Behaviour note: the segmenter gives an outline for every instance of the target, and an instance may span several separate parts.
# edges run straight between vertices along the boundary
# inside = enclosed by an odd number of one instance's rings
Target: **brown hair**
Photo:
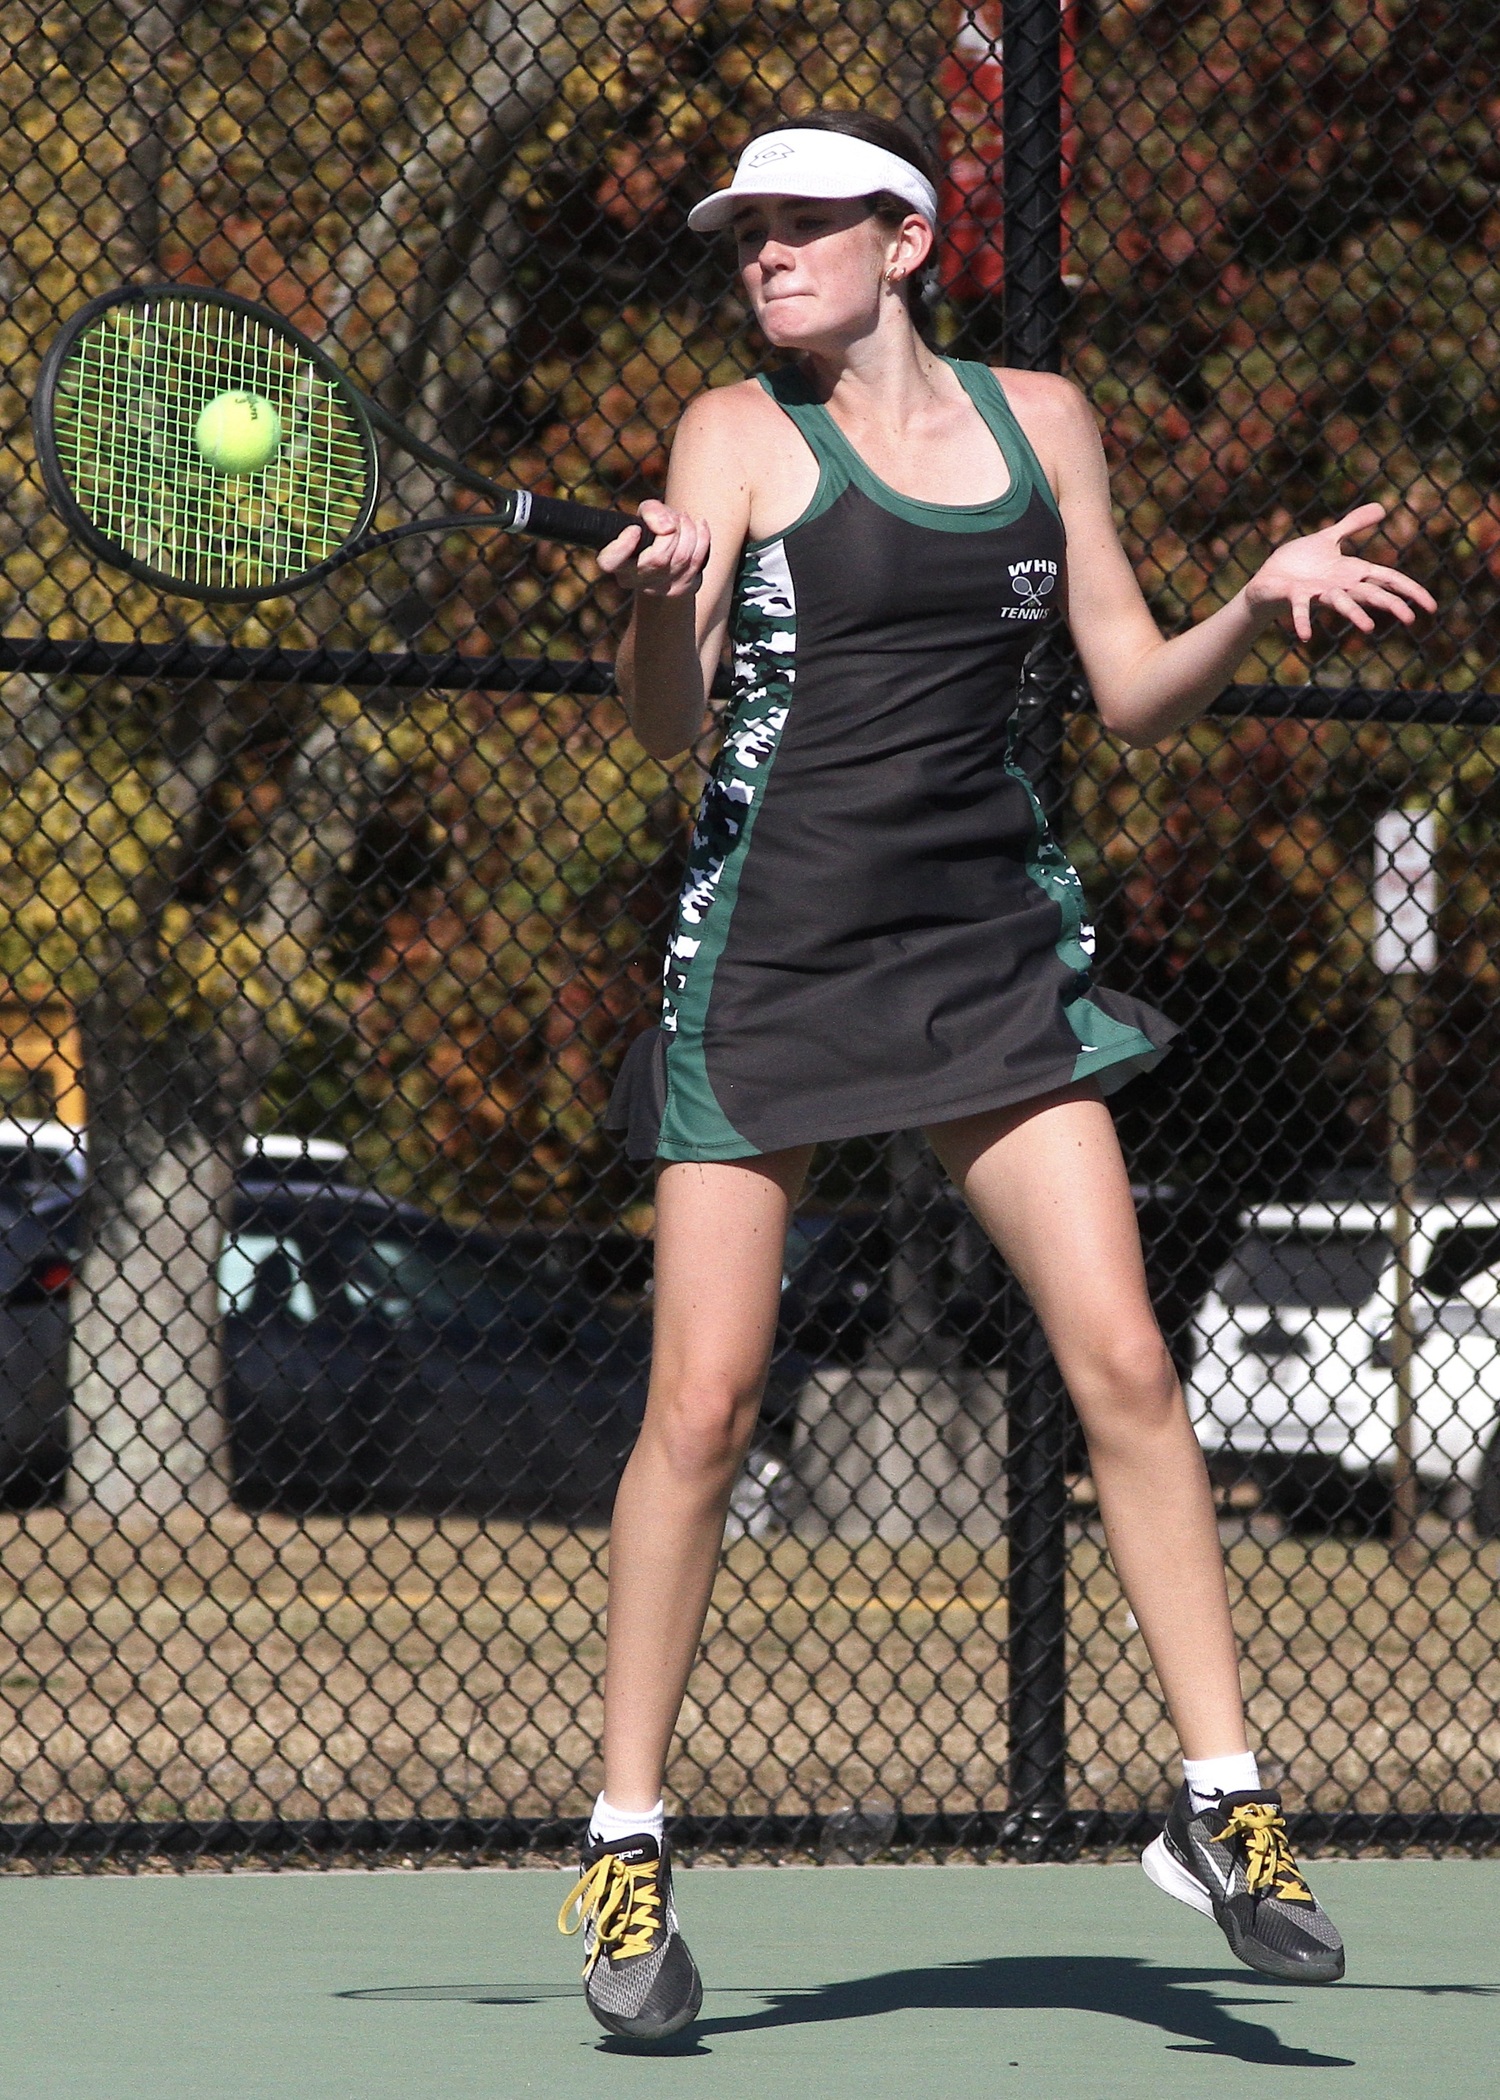
[[[795,118],[778,117],[762,126],[755,136],[781,130],[812,130],[851,137],[882,149],[907,162],[938,190],[940,176],[926,148],[905,125],[865,111],[817,110]],[[935,248],[927,264],[904,280],[901,287],[911,322],[925,340],[929,335],[928,289],[933,280],[936,252]],[[888,191],[875,192],[869,200],[876,216],[886,225],[897,227],[912,213],[910,204]]]

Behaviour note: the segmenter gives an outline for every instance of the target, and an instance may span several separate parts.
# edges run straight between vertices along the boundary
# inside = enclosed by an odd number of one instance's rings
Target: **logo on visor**
[[[783,143],[770,143],[754,149],[743,158],[741,164],[749,170],[793,157],[795,148]]]

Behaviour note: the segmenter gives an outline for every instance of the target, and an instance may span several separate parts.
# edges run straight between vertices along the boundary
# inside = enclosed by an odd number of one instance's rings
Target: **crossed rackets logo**
[[[1039,575],[1013,574],[1011,580],[1013,589],[1026,605],[1038,605],[1053,590],[1056,579],[1054,575],[1047,574]]]

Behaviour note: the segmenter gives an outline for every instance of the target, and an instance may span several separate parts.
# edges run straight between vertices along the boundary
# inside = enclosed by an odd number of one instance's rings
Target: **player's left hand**
[[[1373,611],[1388,612],[1408,626],[1416,619],[1416,609],[1436,613],[1436,601],[1424,587],[1390,567],[1343,552],[1342,541],[1369,531],[1385,517],[1385,506],[1372,502],[1360,506],[1319,531],[1288,542],[1275,550],[1245,588],[1245,602],[1260,614],[1280,614],[1290,609],[1297,637],[1305,642],[1312,640],[1312,608],[1319,604],[1341,615],[1363,634],[1374,631]]]

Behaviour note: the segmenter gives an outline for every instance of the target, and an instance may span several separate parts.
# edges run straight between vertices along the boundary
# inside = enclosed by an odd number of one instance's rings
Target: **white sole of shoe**
[[[1149,1880],[1160,1890],[1210,1918],[1214,1915],[1213,1904],[1208,1892],[1168,1849],[1163,1835],[1158,1835],[1142,1854],[1141,1864]]]

